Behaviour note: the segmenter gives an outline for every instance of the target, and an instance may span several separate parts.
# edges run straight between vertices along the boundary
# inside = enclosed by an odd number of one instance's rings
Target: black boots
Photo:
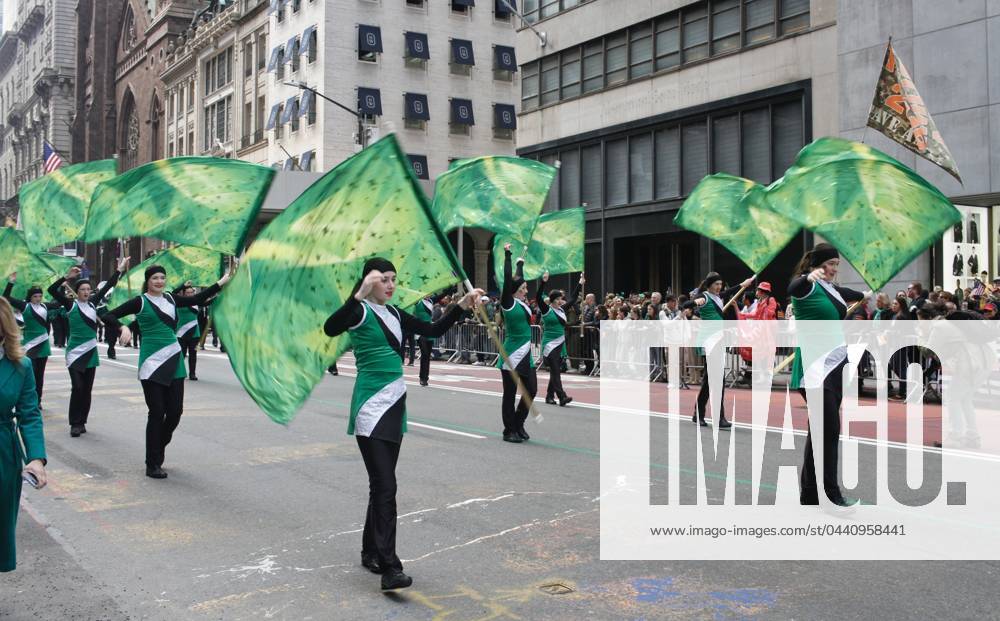
[[[164,479],[168,476],[166,472],[159,466],[146,466],[146,476],[151,478],[158,479]]]
[[[382,574],[381,583],[381,590],[392,590],[410,587],[412,584],[412,578],[408,576],[401,571],[395,570],[391,570]]]

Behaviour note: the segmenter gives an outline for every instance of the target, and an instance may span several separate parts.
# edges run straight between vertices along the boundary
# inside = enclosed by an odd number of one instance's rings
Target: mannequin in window
[[[968,243],[974,244],[979,243],[978,226],[977,222],[977,218],[974,217],[970,219],[969,226],[969,239]]]
[[[953,230],[953,241],[956,243],[963,243],[963,222],[960,222],[955,223]]]
[[[975,275],[978,271],[979,266],[975,248],[973,248],[969,258],[968,263],[970,274]],[[972,231],[975,229],[970,229],[970,238]]]
[[[953,260],[953,276],[962,276],[964,272],[964,259],[960,251],[958,251],[955,256]]]

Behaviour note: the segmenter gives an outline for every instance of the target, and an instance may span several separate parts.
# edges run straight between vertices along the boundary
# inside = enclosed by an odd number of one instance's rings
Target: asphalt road
[[[55,352],[47,370],[44,409],[51,485],[43,491],[25,490],[19,527],[19,569],[0,578],[0,618],[21,620],[220,619],[750,619],[995,618],[1000,563],[778,562],[615,562],[599,560],[599,412],[596,408],[540,406],[546,422],[529,426],[533,441],[517,446],[501,442],[497,370],[435,364],[430,388],[409,385],[410,431],[404,439],[398,470],[398,549],[414,587],[388,596],[379,591],[378,578],[358,565],[368,480],[354,439],[345,434],[352,381],[350,361],[341,363],[342,376],[327,376],[290,427],[280,427],[265,417],[241,389],[224,356],[210,351],[199,357],[199,382],[187,382],[184,418],[167,451],[165,482],[143,476],[145,408],[135,369],[135,350],[122,350],[117,361],[104,361],[98,371],[88,435],[70,439],[65,415],[70,385],[60,355]],[[586,401],[596,390],[596,380],[568,375],[566,388]]]

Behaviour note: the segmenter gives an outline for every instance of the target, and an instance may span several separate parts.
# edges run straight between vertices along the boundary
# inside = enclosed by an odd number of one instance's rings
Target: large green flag
[[[4,226],[0,231],[0,281],[6,287],[7,277],[14,272],[18,274],[11,295],[16,298],[23,298],[30,287],[37,286],[44,290],[57,279],[65,274],[69,267],[77,263],[75,258],[46,253],[32,253],[25,242],[23,232]]]
[[[913,171],[893,158],[864,144],[828,137],[817,140],[804,148],[784,177],[769,187],[768,204],[776,211],[828,240],[855,268],[873,290],[878,290],[939,238],[945,230],[961,220],[961,214],[940,191]]]
[[[799,223],[772,210],[768,204],[768,193],[765,187],[750,180],[722,173],[718,173],[703,178],[685,201],[674,220],[677,225],[720,243],[742,261],[755,273],[759,274],[781,251],[801,229]]]
[[[216,282],[221,277],[223,266],[223,255],[213,251],[191,246],[178,246],[160,251],[133,267],[119,280],[107,301],[108,307],[113,308],[142,293],[146,269],[153,265],[162,265],[166,271],[168,291],[178,287],[189,280],[197,287],[206,287]]]
[[[246,253],[235,276],[214,307],[213,318],[238,379],[264,412],[276,422],[288,423],[350,339],[346,334],[333,340],[324,333],[325,320],[344,303],[358,281],[365,260],[376,255],[391,260],[398,270],[398,286],[391,303],[402,308],[465,278],[445,238],[432,219],[427,202],[394,135],[390,135],[338,165],[309,188],[262,231]]]
[[[485,156],[461,161],[437,178],[432,208],[435,219],[443,231],[447,232],[462,227],[477,227],[486,229],[525,245],[529,242],[534,225],[540,213],[556,172],[555,168],[534,160],[503,156]]]
[[[116,173],[116,159],[106,159],[62,167],[22,186],[19,192],[20,215],[26,243],[31,250],[37,252],[81,238],[92,194],[97,185],[114,177]]]
[[[271,168],[234,159],[199,157],[177,157],[152,162],[131,170],[99,185],[95,190],[88,213],[84,237],[86,242],[133,236],[152,237],[185,245],[196,246],[227,254],[240,254],[247,234],[257,215],[275,173]]]
[[[524,254],[525,261],[523,269],[525,280],[531,280],[538,278],[547,270],[551,274],[559,274],[584,271],[584,263],[585,215],[583,206],[544,214],[538,218],[530,241]],[[498,236],[494,240],[493,250],[495,275],[498,283],[502,286],[503,276],[504,245],[508,242],[512,243],[511,251],[514,259],[520,256],[523,246],[518,246],[517,242]]]

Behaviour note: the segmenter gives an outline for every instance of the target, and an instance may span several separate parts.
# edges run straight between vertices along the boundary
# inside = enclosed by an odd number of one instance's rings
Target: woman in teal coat
[[[30,359],[25,357],[20,343],[21,338],[10,303],[0,298],[0,343],[3,353],[0,357],[0,572],[13,571],[16,566],[15,534],[22,483],[22,468],[35,477],[39,489],[46,484],[45,462],[46,458],[42,422]]]

